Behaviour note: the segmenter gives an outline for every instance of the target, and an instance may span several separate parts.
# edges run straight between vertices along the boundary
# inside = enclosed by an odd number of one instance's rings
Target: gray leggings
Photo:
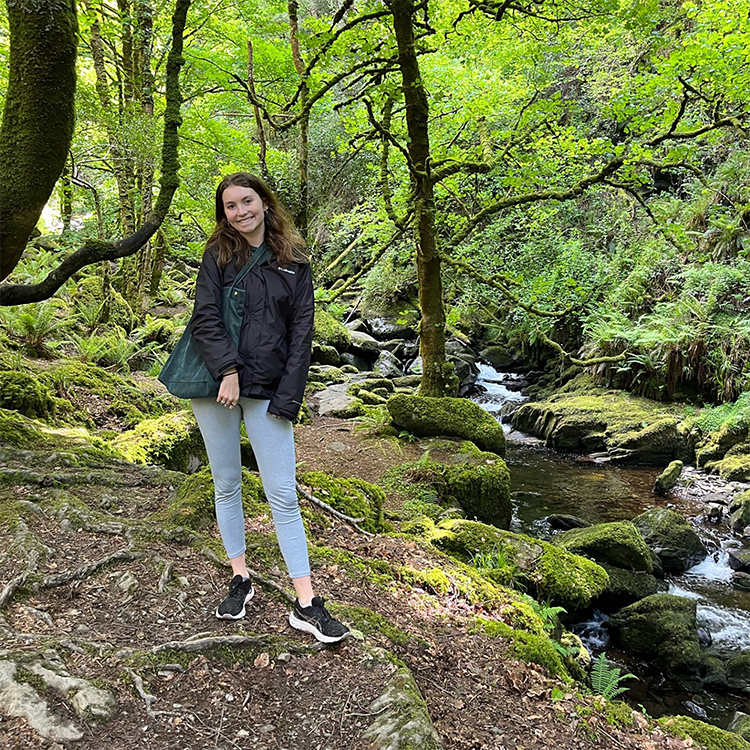
[[[191,404],[206,446],[215,489],[216,516],[222,540],[228,557],[233,558],[243,554],[246,548],[241,489],[240,429],[243,415],[247,434],[257,461],[265,494],[271,507],[278,542],[291,578],[310,576],[309,563],[305,532],[298,504],[295,482],[296,470],[293,425],[289,420],[274,417],[266,412],[270,401],[241,397],[238,406],[230,410],[211,398],[192,399]]]

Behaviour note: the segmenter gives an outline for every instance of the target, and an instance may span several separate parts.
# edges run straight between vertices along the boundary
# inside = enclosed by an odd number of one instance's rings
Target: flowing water
[[[546,449],[541,441],[510,430],[504,423],[508,442],[506,461],[511,471],[511,495],[514,509],[511,530],[542,538],[550,538],[550,529],[544,519],[552,513],[576,515],[591,523],[631,519],[650,506],[665,505],[691,519],[710,552],[706,559],[683,574],[667,578],[670,593],[694,599],[697,604],[699,626],[708,630],[712,638],[711,652],[727,655],[736,655],[750,648],[750,591],[737,590],[731,585],[732,571],[728,563],[728,550],[739,545],[725,524],[713,525],[704,517],[705,505],[700,501],[671,497],[666,500],[658,498],[652,492],[655,479],[661,470],[657,467],[625,466],[592,462],[585,457],[555,453]],[[686,714],[726,727],[735,711],[750,713],[750,696],[704,693],[690,694],[659,678],[645,676],[640,680],[627,683],[630,689],[626,697],[636,704],[642,704],[651,715]],[[524,384],[521,376],[499,372],[481,364],[477,384],[486,390],[472,399],[499,419],[505,418],[525,400],[520,391]],[[595,612],[591,620],[576,625],[574,629],[592,651],[599,652],[608,648],[607,633],[600,625],[606,617]]]

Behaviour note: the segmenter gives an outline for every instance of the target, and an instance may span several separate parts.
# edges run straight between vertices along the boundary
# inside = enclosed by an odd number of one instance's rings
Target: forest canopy
[[[161,295],[174,293],[176,281],[162,270],[175,261],[194,265],[212,228],[213,191],[222,174],[243,169],[263,174],[289,207],[308,242],[321,302],[342,310],[359,300],[370,309],[399,313],[418,309],[427,392],[442,393],[454,388],[444,354],[446,328],[484,336],[534,357],[588,366],[601,380],[659,397],[672,397],[683,387],[711,401],[732,400],[747,387],[750,324],[746,318],[748,229],[747,92],[750,82],[747,4],[734,0],[699,2],[432,2],[183,2],[161,5],[142,0],[70,5],[76,17],[75,126],[68,149],[63,127],[44,132],[50,146],[63,144],[64,164],[45,167],[60,174],[22,259],[0,288],[0,304],[38,303],[52,295],[64,300],[84,273],[97,272],[142,322]],[[20,80],[10,53],[21,32],[40,34],[13,17],[26,4],[7,1],[0,12],[0,70],[5,110],[1,143],[10,156],[23,128],[8,115]]]

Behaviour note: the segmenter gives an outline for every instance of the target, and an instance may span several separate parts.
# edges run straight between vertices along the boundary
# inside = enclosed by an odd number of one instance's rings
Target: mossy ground
[[[671,733],[683,738],[691,738],[699,745],[709,750],[750,750],[750,743],[738,735],[689,717],[683,716],[667,716],[659,719],[658,724]]]

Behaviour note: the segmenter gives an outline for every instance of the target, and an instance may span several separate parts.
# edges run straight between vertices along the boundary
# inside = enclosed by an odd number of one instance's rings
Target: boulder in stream
[[[707,553],[706,547],[688,521],[675,511],[665,508],[652,508],[633,519],[633,523],[640,533],[648,547],[660,557],[665,573],[681,573],[704,559]]]
[[[599,563],[609,575],[609,583],[600,596],[593,602],[592,606],[605,612],[614,612],[628,605],[652,595],[659,593],[665,593],[668,589],[668,585],[654,576],[643,571],[637,572],[622,569],[603,563]]]
[[[604,625],[610,632],[613,645],[635,655],[644,657],[686,686],[699,687],[703,658],[697,633],[696,614],[696,601],[664,593],[649,596],[617,612]]]
[[[655,481],[654,489],[654,493],[661,496],[666,496],[676,485],[684,465],[682,461],[676,460],[671,462],[663,472],[659,475]]]
[[[650,550],[638,530],[630,521],[619,521],[599,524],[584,528],[574,529],[560,533],[552,540],[554,544],[576,554],[588,557],[598,562],[604,562],[619,568],[653,573],[653,564]]]
[[[505,456],[505,439],[502,427],[495,419],[477,404],[466,399],[422,397],[403,394],[397,394],[389,399],[387,407],[396,426],[419,436],[445,435],[464,438],[472,442],[483,450],[493,452],[501,456]]]

